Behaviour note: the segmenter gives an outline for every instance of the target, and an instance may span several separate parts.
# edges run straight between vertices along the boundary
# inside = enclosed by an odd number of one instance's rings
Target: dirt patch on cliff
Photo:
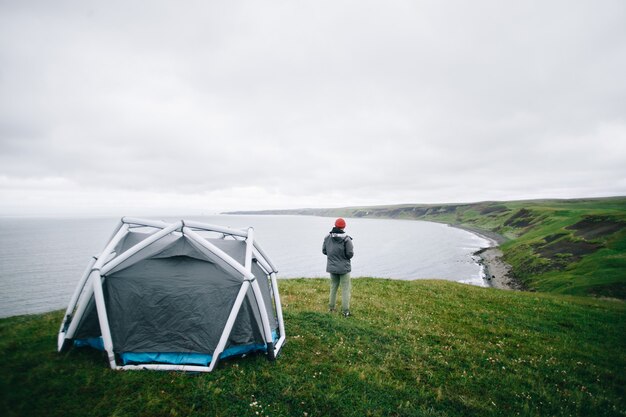
[[[562,258],[564,256],[568,257],[570,261],[575,261],[580,259],[585,255],[592,253],[598,250],[603,245],[587,242],[582,240],[578,241],[575,241],[567,239],[562,239],[536,248],[535,251],[545,258],[552,259]]]
[[[618,221],[612,218],[603,216],[586,216],[584,219],[573,225],[566,227],[566,229],[575,231],[574,235],[588,240],[592,240],[597,238],[602,237],[618,232],[626,227],[626,223]]]
[[[545,242],[548,243],[555,241],[567,235],[566,233],[556,233],[558,234],[554,234],[546,236],[544,239]]]
[[[504,226],[510,226],[520,228],[526,227],[530,225],[534,221],[536,217],[530,210],[522,208],[516,212],[504,222]]]

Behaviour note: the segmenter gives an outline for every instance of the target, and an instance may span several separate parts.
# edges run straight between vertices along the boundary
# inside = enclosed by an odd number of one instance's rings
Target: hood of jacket
[[[331,237],[334,241],[339,242],[343,241],[348,236],[343,229],[340,229],[336,227],[332,227],[334,228],[329,232]]]

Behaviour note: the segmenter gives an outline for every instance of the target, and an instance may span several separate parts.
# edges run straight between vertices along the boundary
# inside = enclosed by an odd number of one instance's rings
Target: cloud
[[[2,2],[0,10],[0,213],[63,211],[141,210],[228,209],[347,205],[626,194],[626,50],[626,5],[620,1],[482,2],[445,1],[339,2],[108,2]],[[108,203],[97,206],[75,204],[106,193]],[[137,195],[142,204],[129,202]]]

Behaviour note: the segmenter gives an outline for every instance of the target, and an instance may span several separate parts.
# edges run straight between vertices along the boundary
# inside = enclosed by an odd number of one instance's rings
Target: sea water
[[[113,218],[53,218],[0,218],[0,317],[44,312],[65,308],[80,277],[90,258],[102,251],[120,219]],[[422,279],[443,279],[485,286],[482,270],[472,255],[478,249],[489,245],[488,241],[469,232],[437,223],[418,221],[379,219],[347,219],[346,231],[353,239],[355,254],[352,263],[352,277],[379,277],[405,280]],[[187,217],[186,219],[235,228],[255,227],[255,238],[279,270],[278,278],[311,277],[326,277],[326,258],[321,252],[323,239],[332,227],[334,219],[309,216],[273,216],[217,215],[202,217]],[[173,218],[163,218],[167,221],[177,220]]]

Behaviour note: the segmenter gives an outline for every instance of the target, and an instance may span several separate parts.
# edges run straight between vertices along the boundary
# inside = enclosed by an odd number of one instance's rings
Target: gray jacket
[[[323,254],[327,256],[327,266],[326,271],[330,273],[339,274],[345,274],[351,271],[351,259],[354,255],[354,251],[353,247],[352,238],[343,232],[339,233],[334,230],[325,237],[322,250]]]

